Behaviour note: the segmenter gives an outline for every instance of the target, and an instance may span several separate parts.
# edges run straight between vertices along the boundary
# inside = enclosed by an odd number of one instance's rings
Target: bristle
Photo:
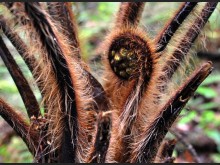
[[[136,28],[139,22],[144,5],[144,3],[124,3],[120,5],[120,10],[117,15],[115,28],[112,34],[107,37],[107,43],[104,43],[105,56],[106,69],[105,76],[105,86],[107,94],[113,106],[111,107],[112,111],[112,121],[113,119],[111,137],[106,162],[124,162],[127,158],[129,153],[128,144],[132,138],[132,135],[128,136],[130,132],[130,128],[135,119],[137,111],[137,106],[141,97],[141,92],[149,80],[152,64],[151,66],[152,60],[153,48],[152,48],[146,35],[142,30]],[[134,86],[138,83],[137,87]],[[123,155],[117,153],[123,153]]]
[[[23,43],[24,41],[27,46],[27,49],[25,53],[29,58],[35,57],[36,61],[35,68],[33,69],[34,75],[37,71],[39,74],[35,74],[40,77],[34,76],[37,83],[40,83],[41,87],[42,87],[41,92],[43,94],[42,103],[41,103],[44,107],[44,112],[48,114],[48,125],[49,123],[48,129],[48,133],[43,134],[40,139],[47,142],[47,138],[49,138],[52,144],[46,148],[40,155],[39,159],[46,156],[51,153],[52,155],[57,151],[53,148],[59,148],[60,144],[60,133],[62,130],[63,121],[64,122],[60,104],[60,91],[57,84],[55,80],[55,76],[52,70],[52,66],[47,57],[47,52],[41,42],[40,38],[33,25],[30,20],[28,24],[24,24],[14,21],[14,16],[9,13],[3,15],[7,21],[7,25],[15,32],[13,33],[22,34]],[[50,156],[50,160],[57,160],[57,158],[53,158],[53,156]],[[20,3],[23,5],[25,3]],[[27,16],[29,20],[31,19]],[[53,130],[52,132],[49,130]],[[38,72],[40,70],[41,72]],[[60,116],[58,117],[55,116]]]
[[[51,53],[48,57],[52,61],[53,69],[58,79],[58,87],[63,93],[60,98],[63,100],[61,105],[63,110],[67,113],[65,125],[57,127],[59,130],[66,126],[65,136],[63,137],[64,141],[57,139],[58,141],[65,142],[65,146],[61,146],[63,153],[61,157],[61,161],[68,162],[83,162],[92,143],[88,141],[90,136],[94,137],[95,129],[91,130],[89,136],[88,134],[90,127],[92,121],[93,125],[96,121],[97,112],[104,109],[97,109],[96,99],[98,99],[97,94],[95,90],[102,91],[101,85],[96,85],[99,83],[94,81],[92,76],[84,69],[84,64],[73,58],[75,52],[71,48],[68,41],[58,30],[50,20],[49,16],[45,12],[41,10],[39,5],[35,4],[25,4],[29,12],[30,17],[33,17],[34,25],[38,32],[42,38],[41,41],[46,47],[48,52]],[[95,99],[93,98],[94,94],[97,95]],[[39,18],[37,13],[41,13]],[[103,90],[102,96],[105,95]],[[47,38],[47,41],[42,39]],[[40,24],[38,21],[41,19]],[[49,35],[51,37],[46,37]],[[100,106],[103,108],[105,106]],[[56,115],[59,119],[60,117]],[[50,46],[52,46],[53,50]],[[79,144],[76,146],[74,145]]]
[[[35,70],[37,64],[36,59],[34,56],[27,55],[28,51],[27,45],[25,44],[18,34],[19,33],[14,32],[9,26],[7,22],[7,20],[3,19],[5,18],[1,16],[0,19],[0,25],[2,30],[7,37],[11,42],[18,52],[23,59],[26,64],[31,72],[34,78],[36,79],[38,78],[41,71],[40,67],[39,66],[37,70]],[[40,91],[42,91],[42,85],[39,83],[37,84]]]
[[[29,19],[25,12],[23,3],[21,2],[3,2],[2,4],[6,6],[15,17],[14,20],[16,25],[17,24],[22,24],[24,25],[29,24]]]
[[[16,111],[12,108],[4,101],[0,98],[0,116],[4,117],[3,118],[15,131],[24,141],[28,147],[28,148],[33,155],[35,155],[36,148],[38,147],[38,132],[31,130],[30,127],[24,118],[21,117],[20,114],[16,113]]]
[[[30,67],[35,80],[39,85],[42,96],[42,103],[45,115],[37,118],[32,117],[30,126],[5,103],[0,98],[0,113],[10,125],[19,124],[14,128],[24,140],[33,154],[35,162],[48,163],[60,162],[77,163],[109,163],[118,162],[123,163],[132,162],[148,162],[161,161],[166,155],[166,145],[161,145],[162,141],[183,107],[187,102],[201,82],[209,75],[212,69],[209,62],[198,69],[191,64],[192,45],[218,3],[199,3],[187,2],[183,4],[154,41],[146,35],[144,31],[138,27],[145,2],[123,2],[117,15],[114,27],[105,40],[102,46],[104,61],[104,88],[91,74],[87,65],[82,61],[76,23],[71,7],[71,2],[51,2],[47,3],[31,2],[3,2],[8,9],[1,16],[0,21],[3,31]],[[181,80],[175,81],[176,76],[181,76]],[[3,50],[1,54],[8,52]],[[158,43],[161,47],[157,49]]]
[[[39,3],[25,3],[25,9],[27,13],[33,22],[34,26],[40,37],[42,42],[46,49],[48,53],[48,58],[52,65],[53,71],[55,74],[57,82],[61,92],[61,101],[62,111],[69,114],[71,118],[67,117],[66,119],[73,124],[74,123],[73,127],[66,123],[65,127],[68,127],[64,131],[63,138],[69,141],[65,141],[65,146],[62,146],[62,151],[61,158],[64,162],[66,160],[70,162],[74,162],[75,148],[74,146],[76,143],[77,130],[78,128],[76,120],[77,119],[76,104],[73,100],[75,100],[75,96],[72,83],[70,72],[67,67],[67,62],[63,54],[63,51],[60,46],[59,41],[60,41],[55,34],[51,26],[51,24],[48,20],[46,14],[40,7]],[[70,129],[74,129],[72,130],[70,131]],[[73,131],[72,135],[71,131]],[[73,144],[71,144],[72,142],[73,140]]]
[[[154,49],[151,45],[150,41],[142,30],[135,28],[122,28],[124,29],[117,30],[115,29],[114,33],[110,34],[107,38],[104,44],[106,57],[105,58],[106,67],[105,78],[105,88],[108,96],[113,106],[111,108],[113,112],[112,135],[111,134],[110,146],[109,150],[107,154],[107,162],[111,162],[113,161],[120,162],[124,162],[127,158],[125,155],[128,153],[124,153],[124,156],[115,154],[130,150],[126,147],[129,142],[129,139],[132,139],[132,134],[127,137],[129,133],[130,135],[130,129],[134,121],[136,120],[137,108],[142,96],[142,92],[145,88],[151,76],[152,65],[152,61],[154,53]],[[122,68],[122,64],[126,64],[124,68]],[[129,68],[132,72],[126,72]],[[125,72],[125,74],[121,74],[121,72]],[[120,147],[125,146],[124,149]]]
[[[132,147],[133,149],[133,153],[131,153],[130,162],[134,163],[135,162],[153,162],[154,160],[160,145],[162,141],[168,130],[171,126],[181,111],[184,106],[193,94],[194,92],[206,77],[210,74],[212,70],[212,66],[211,62],[207,62],[209,63],[205,63],[202,67],[195,71],[193,75],[189,77],[189,78],[183,86],[177,91],[173,93],[171,99],[163,106],[157,111],[155,117],[151,119],[148,119],[148,124],[142,129],[142,133],[136,138],[136,142],[134,142]]]
[[[48,112],[49,121],[48,119],[49,124],[49,128],[52,129],[57,129],[53,131],[55,132],[48,132],[49,135],[50,133],[50,140],[52,144],[49,148],[47,146],[47,149],[54,148],[52,147],[57,148],[60,144],[55,140],[60,139],[58,135],[61,130],[55,128],[60,126],[62,122],[60,119],[54,118],[54,114],[58,114],[62,120],[62,114],[60,110],[60,92],[58,88],[57,90],[57,84],[56,84],[54,75],[52,72],[51,65],[48,61],[47,57],[45,57],[46,51],[40,41],[39,36],[36,32],[31,22],[30,21],[28,25],[19,24],[12,22],[12,29],[16,31],[24,33],[24,41],[26,41],[27,45],[31,45],[28,49],[27,55],[32,56],[36,56],[37,61],[36,68],[34,68],[34,72],[39,70],[39,67],[43,68],[42,69],[40,74],[39,77],[37,77],[36,81],[41,83],[43,88],[41,92],[46,94],[43,97],[42,102],[44,105],[44,109],[45,113]],[[41,136],[45,138],[43,140],[47,141],[47,136],[49,139],[48,135],[46,136]],[[45,152],[40,154],[46,157],[43,153],[48,153],[48,150],[45,150]],[[57,119],[56,123],[53,123],[56,121],[52,120],[51,122],[50,116],[53,119]],[[50,160],[53,160],[52,156]]]
[[[0,19],[0,24],[1,28],[4,33],[10,40],[14,46],[15,46],[19,53],[22,57],[27,65],[31,72],[33,72],[33,71],[35,67],[36,66],[33,66],[35,59],[33,59],[25,58],[25,55],[24,55],[27,51],[27,46],[24,44],[19,35],[13,32],[11,28],[6,25],[7,24],[5,19],[2,16]]]
[[[61,30],[63,30],[64,35],[67,36],[67,37],[70,42],[71,47],[75,48],[73,49],[78,49],[80,48],[78,35],[78,30],[74,14],[73,14],[71,2],[48,2],[48,10],[53,20],[56,21],[56,24],[60,23]],[[78,54],[78,58],[80,58],[80,54]]]
[[[164,61],[168,61],[166,57],[170,55],[170,57],[172,57],[172,53],[170,51],[178,50],[182,48],[182,49],[188,51],[185,53],[188,53],[190,47],[191,47],[193,40],[191,42],[184,42],[181,36],[181,38],[175,35],[178,34],[182,34],[184,37],[184,33],[179,33],[180,28],[178,30],[173,37],[173,38],[177,37],[179,39],[175,39],[175,42],[170,42],[170,43],[165,50],[171,50],[165,55],[164,59],[162,55],[158,61],[154,60],[157,62],[153,65],[154,67],[152,73],[152,77],[149,82],[148,84],[148,88],[146,88],[146,90],[143,95],[142,100],[139,105],[139,107],[138,116],[134,127],[139,128],[140,128],[140,130],[136,132],[136,136],[140,136],[138,135],[143,131],[142,128],[145,127],[151,123],[151,121],[157,118],[156,113],[160,106],[161,107],[164,103],[165,102],[167,102],[166,97],[167,99],[166,95],[170,95],[167,90],[163,90],[168,86],[168,81],[170,82],[172,78],[167,76],[170,72],[174,73],[172,66],[169,67],[169,69],[163,69],[164,67]],[[197,19],[195,20],[200,20],[201,22],[204,26],[205,22],[201,21],[201,15],[197,14],[203,11],[200,7],[199,9],[195,8],[196,12],[195,16]],[[184,59],[183,57],[179,57],[177,58],[181,60],[176,60],[170,61],[178,65],[183,61],[179,61]],[[185,48],[186,44],[185,43],[182,47],[177,43],[181,42],[181,41],[188,44],[189,48]],[[192,39],[196,35],[197,37],[197,33],[192,33],[195,35],[193,35],[187,36]],[[185,24],[187,30],[191,29],[191,26]],[[174,49],[177,47],[172,47],[172,45],[179,45],[179,49]],[[210,10],[206,10],[206,14],[210,15]],[[191,21],[192,17],[189,22],[193,24],[197,21]],[[165,64],[166,66],[170,66],[166,63]],[[169,83],[169,85],[172,85],[172,83]],[[136,148],[134,147],[130,147],[134,149]],[[211,9],[208,4],[209,8],[207,9]],[[195,27],[192,29],[195,30]],[[174,41],[173,39],[170,41]],[[181,28],[185,27],[183,26],[184,27],[179,27]],[[165,53],[167,52],[162,52]]]
[[[106,145],[101,146],[98,150],[94,148],[96,144],[100,139],[95,135],[98,134],[106,134],[104,133],[111,131],[109,130],[99,129],[103,127],[105,124],[110,125],[110,120],[108,120],[104,122],[99,123],[99,119],[101,114],[104,113],[108,113],[109,105],[104,89],[102,87],[94,77],[88,72],[83,69],[79,72],[75,72],[77,73],[78,81],[75,80],[74,88],[76,93],[76,98],[78,109],[79,134],[78,139],[77,157],[77,162],[89,162],[88,157],[90,157],[94,154],[99,153],[99,150],[100,149],[104,152],[99,155],[103,158],[101,159],[105,159],[105,152],[108,148],[108,140],[107,138]]]
[[[142,36],[137,31],[136,33],[134,29],[124,29],[114,34],[113,33],[111,44],[108,49],[108,58],[112,71],[121,79],[126,80],[130,80],[140,76],[141,73],[145,73],[146,77],[150,77],[151,69],[151,65],[152,61],[151,54],[152,53],[147,43],[148,41],[144,40]]]
[[[97,130],[96,135],[94,140],[93,145],[89,152],[87,160],[84,162],[91,163],[104,163],[105,161],[105,159],[109,145],[111,128],[111,112],[102,112],[104,113],[100,113],[97,119]]]
[[[157,52],[163,51],[164,50],[166,46],[169,42],[171,38],[179,27],[180,27],[182,23],[185,19],[190,13],[192,10],[197,4],[197,2],[186,2],[182,4],[176,13],[173,18],[170,19],[167,24],[161,32],[156,38],[156,43],[158,44],[159,48],[158,50],[157,48]]]
[[[192,13],[194,13],[189,15],[191,20],[189,21],[188,21],[187,25],[185,24],[184,23],[177,33],[172,39],[169,46],[165,49],[163,56],[165,56],[167,62],[163,65],[162,72],[167,72],[159,78],[161,82],[161,80],[165,82],[166,82],[171,79],[173,75],[180,65],[184,58],[188,53],[192,45],[199,34],[199,33],[204,26],[208,19],[211,15],[217,4],[215,3],[207,3],[207,4],[201,7],[198,4],[195,8]],[[167,87],[163,86],[161,88],[162,92]],[[189,24],[190,21],[191,23],[190,27]],[[175,47],[173,46],[175,41]],[[180,36],[177,35],[179,34]]]
[[[32,91],[28,83],[28,82],[22,73],[19,67],[11,54],[5,44],[2,38],[0,36],[0,55],[7,68],[13,79],[17,87],[23,101],[29,117],[30,118],[33,116],[38,117],[38,116],[40,113],[40,109],[37,101],[35,96]]]
[[[161,144],[158,150],[156,157],[154,161],[154,163],[161,163],[167,159],[167,158],[171,158],[173,154],[174,149],[177,142],[177,140],[175,139],[171,139],[173,140],[164,140]]]
[[[116,28],[127,27],[125,26],[137,27],[139,23],[142,13],[144,8],[145,2],[121,2],[121,4],[119,10],[117,14],[115,26]]]

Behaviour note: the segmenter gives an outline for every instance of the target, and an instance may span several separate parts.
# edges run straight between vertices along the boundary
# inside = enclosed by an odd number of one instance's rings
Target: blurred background
[[[178,138],[177,143],[172,156],[176,158],[175,162],[193,162],[195,158],[200,160],[202,162],[211,162],[220,163],[220,64],[220,16],[219,12],[220,6],[219,4],[214,13],[213,13],[204,29],[204,33],[198,37],[205,38],[206,42],[205,44],[204,42],[202,48],[198,48],[197,53],[198,59],[202,61],[211,60],[214,64],[214,70],[210,76],[203,82],[197,90],[195,95],[188,103],[178,119],[171,129],[174,130],[167,134],[167,139]],[[90,65],[93,75],[98,78],[102,70],[102,65],[100,61],[100,57],[97,49],[99,44],[103,41],[106,35],[113,25],[114,19],[119,7],[120,2],[84,2],[78,3],[73,3],[72,7],[76,16],[79,27],[79,34],[83,59]],[[0,162],[32,162],[33,160],[25,145],[22,141],[8,125],[0,117]],[[177,2],[151,2],[146,3],[140,25],[148,34],[153,39],[175,12],[178,7],[181,3]],[[0,58],[0,97],[4,99],[21,113],[27,116],[24,106],[17,89],[9,73],[2,60]],[[35,86],[31,75],[23,60],[18,54],[9,41],[7,41],[7,44],[18,64],[28,80],[38,99],[40,102],[40,95]],[[192,146],[195,149],[196,155],[193,150],[188,149]]]

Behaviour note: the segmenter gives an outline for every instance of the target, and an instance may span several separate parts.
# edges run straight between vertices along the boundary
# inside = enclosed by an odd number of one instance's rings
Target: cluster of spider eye
[[[172,78],[187,58],[191,47],[218,3],[214,2],[199,3],[195,2],[187,2],[183,3],[161,32],[157,35],[155,40],[151,41],[145,32],[138,26],[145,3],[141,2],[122,2],[116,17],[115,25],[107,36],[103,44],[103,61],[105,68],[103,75],[104,84],[100,84],[90,73],[87,65],[82,61],[80,47],[75,19],[70,2],[50,2],[46,3],[32,2],[4,2],[3,4],[6,15],[0,15],[0,23],[3,33],[7,37],[24,60],[31,72],[41,93],[42,99],[41,104],[38,103],[29,85],[12,56],[1,36],[0,41],[0,54],[18,89],[25,105],[30,120],[30,124],[4,101],[0,98],[0,114],[13,128],[24,141],[34,157],[34,162],[132,162],[161,162],[172,155],[162,154],[174,146],[170,143],[161,145],[165,136],[184,106],[200,84],[212,71],[212,63],[208,62],[195,69],[174,91],[169,92],[169,84],[172,84]],[[41,117],[39,105],[42,105],[46,115]],[[171,96],[164,101],[163,95]]]

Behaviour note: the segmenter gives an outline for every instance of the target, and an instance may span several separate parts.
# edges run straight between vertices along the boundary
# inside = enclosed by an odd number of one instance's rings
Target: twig
[[[160,163],[173,163],[175,159],[174,157],[169,157],[165,158],[165,160]]]
[[[157,38],[157,42],[160,47],[157,51],[159,52],[164,50],[166,46],[167,45],[174,34],[181,25],[182,23],[185,19],[190,13],[195,6],[196,6],[197,2],[186,2],[182,5],[181,5],[179,9],[175,15],[168,23],[162,31],[158,36]]]
[[[33,116],[38,117],[38,116],[40,113],[40,109],[37,101],[35,96],[28,83],[28,82],[22,73],[19,67],[11,54],[5,44],[1,36],[0,38],[0,55],[10,73],[18,89],[28,113],[29,118],[31,118]]]
[[[198,52],[197,55],[199,58],[206,59],[210,60],[214,62],[220,61],[220,54],[219,53],[205,52]]]
[[[6,36],[11,42],[18,52],[23,59],[27,66],[31,72],[34,78],[36,79],[41,76],[39,76],[41,72],[41,68],[39,66],[37,68],[36,62],[36,61],[35,57],[27,54],[28,53],[28,49],[27,45],[23,42],[19,35],[15,32],[8,26],[7,27],[7,22],[1,15],[0,20],[0,25],[2,30]],[[37,81],[38,88],[39,88],[41,92],[43,89],[42,85],[38,82]],[[36,70],[35,72],[36,68],[38,69],[37,72]]]
[[[77,26],[75,17],[71,7],[71,2],[48,2],[48,9],[49,13],[56,22],[59,22],[62,28],[63,32],[68,38],[69,42],[70,42],[72,47],[75,49],[80,47],[79,43],[78,32],[78,28]],[[78,58],[81,58],[79,54],[78,53]]]
[[[142,13],[144,8],[145,2],[121,2],[120,8],[117,14],[116,24],[116,28],[121,28],[123,26],[131,26],[135,27],[138,26]]]
[[[4,101],[0,98],[0,114],[4,119],[15,131],[24,141],[28,147],[31,153],[34,155],[36,149],[38,145],[38,137],[37,132],[30,129],[30,127],[21,116]]]
[[[184,145],[185,145],[188,150],[193,156],[195,163],[202,163],[197,153],[193,147],[189,142],[185,140],[183,136],[182,137],[181,133],[179,133],[176,129],[172,128],[169,130],[174,136],[176,136],[179,141]]]
[[[158,163],[166,161],[166,162],[173,163],[171,162],[175,159],[171,157],[173,156],[172,155],[176,144],[176,139],[172,139],[174,140],[167,140],[162,143],[159,149],[156,157],[154,163]]]

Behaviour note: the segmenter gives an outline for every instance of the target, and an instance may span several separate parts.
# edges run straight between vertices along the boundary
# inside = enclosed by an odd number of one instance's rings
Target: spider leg
[[[130,26],[137,27],[139,23],[142,13],[144,8],[145,2],[121,2],[120,7],[117,14],[115,26],[117,28],[124,26]]]
[[[10,73],[18,89],[23,101],[25,106],[27,110],[27,113],[30,119],[33,116],[38,117],[40,113],[40,111],[39,106],[34,94],[29,85],[27,81],[21,71],[19,67],[16,63],[8,49],[5,44],[2,38],[0,36],[0,55]]]
[[[195,71],[193,75],[189,77],[189,78],[184,85],[179,88],[172,96],[170,100],[158,111],[156,116],[154,120],[149,124],[148,123],[143,132],[140,136],[137,137],[136,142],[137,143],[133,143],[133,147],[134,149],[131,154],[130,161],[131,162],[153,162],[157,153],[159,147],[163,139],[171,126],[175,120],[178,116],[182,109],[198,87],[206,77],[210,74],[212,70],[212,66],[211,62],[209,62],[202,65],[202,67]]]
[[[14,129],[17,134],[21,137],[28,147],[28,148],[33,155],[35,155],[36,148],[38,147],[38,134],[35,130],[31,129],[29,124],[28,124],[24,118],[22,118],[20,114],[16,113],[17,112],[13,109],[5,102],[0,98],[0,114],[9,125]]]
[[[185,19],[190,13],[197,4],[197,2],[186,2],[181,5],[176,13],[173,18],[170,19],[170,20],[157,37],[156,42],[158,44],[159,48],[158,47],[157,52],[160,52],[164,50],[172,37],[176,31],[181,25],[182,23]]]

